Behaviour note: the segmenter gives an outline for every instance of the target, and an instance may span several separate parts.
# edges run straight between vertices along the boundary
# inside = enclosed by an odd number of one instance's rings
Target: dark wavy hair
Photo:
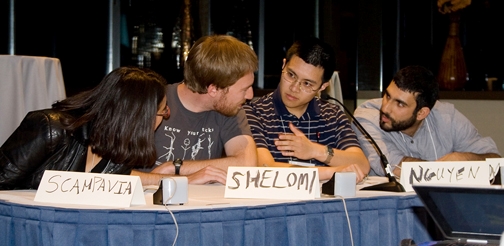
[[[408,66],[401,69],[394,75],[393,80],[399,89],[403,91],[415,94],[417,106],[416,105],[415,113],[419,111],[423,107],[427,107],[431,109],[439,98],[439,85],[436,80],[432,72],[424,67],[415,65],[411,66]]]
[[[334,51],[330,45],[324,42],[317,38],[313,37],[309,37],[297,40],[293,44],[288,50],[286,56],[286,62],[287,64],[294,55],[295,55],[302,59],[303,61],[316,67],[320,67],[324,69],[322,81],[323,83],[330,80],[334,72],[336,64]]]
[[[210,36],[205,36],[197,40],[191,48],[184,66],[184,82],[191,91],[201,94],[207,93],[207,87],[213,84],[220,89],[224,89],[234,84],[241,78],[250,72],[255,72],[258,68],[258,58],[253,49],[243,42],[231,36],[225,35],[212,35]]]
[[[116,163],[134,167],[152,166],[156,158],[154,139],[154,129],[157,110],[165,105],[160,105],[166,94],[166,80],[159,74],[151,70],[129,67],[121,67],[114,70],[104,77],[100,84],[94,88],[58,102],[51,106],[55,109],[68,112],[72,116],[62,118],[61,121],[67,130],[72,131],[82,126],[87,125],[90,146],[93,152]]]

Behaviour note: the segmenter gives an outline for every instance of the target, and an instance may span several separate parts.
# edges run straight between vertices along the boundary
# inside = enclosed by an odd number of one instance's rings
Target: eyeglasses
[[[296,83],[299,82],[299,89],[306,93],[311,93],[316,91],[319,89],[314,89],[314,83],[309,81],[298,81],[298,76],[293,73],[289,71],[282,71],[282,79],[283,79],[290,84],[294,84],[294,87]]]
[[[167,104],[161,114],[156,114],[157,116],[161,116],[165,119],[168,119],[170,115],[170,111],[168,106]]]

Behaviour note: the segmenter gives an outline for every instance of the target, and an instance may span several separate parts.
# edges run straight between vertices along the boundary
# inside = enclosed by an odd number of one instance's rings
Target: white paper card
[[[413,191],[412,184],[420,183],[443,184],[477,185],[489,185],[489,164],[485,161],[449,161],[437,162],[402,162],[400,183],[404,186],[406,192]]]
[[[46,202],[64,204],[97,205],[102,206],[129,207],[132,205],[145,205],[146,203],[140,178],[136,176],[113,174],[86,173],[82,172],[58,171],[46,170],[43,176],[39,186],[34,200],[38,202]]]
[[[291,160],[287,163],[294,165],[305,167],[311,167],[316,166],[314,165],[316,164],[307,162],[295,161]]]
[[[504,158],[486,158],[486,161],[489,165],[489,179],[493,179],[500,169],[500,168],[504,166]]]
[[[318,168],[294,168],[254,167],[228,167],[225,194],[225,198],[250,198],[273,199],[304,200],[320,198],[320,186]]]

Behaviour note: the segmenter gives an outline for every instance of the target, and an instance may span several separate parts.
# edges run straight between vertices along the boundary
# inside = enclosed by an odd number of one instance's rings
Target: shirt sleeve
[[[46,115],[39,111],[28,113],[19,126],[4,143],[0,149],[0,189],[14,189],[20,187],[20,182],[25,183],[30,177],[44,162],[51,153],[50,149],[55,144],[47,137],[39,137],[49,135],[59,135],[58,132],[52,130]]]
[[[225,119],[222,125],[216,126],[223,129],[224,130],[220,131],[222,135],[222,139],[224,144],[231,139],[237,136],[243,135],[247,135],[251,136],[252,134],[249,125],[247,121],[247,118],[243,109],[240,109],[236,116],[230,117],[221,116],[225,118]]]
[[[351,147],[357,147],[361,148],[361,147],[357,138],[356,134],[352,128],[349,121],[347,117],[342,110],[337,110],[336,113],[336,120],[335,118],[336,126],[335,133],[337,137],[336,148],[342,150],[344,150]]]
[[[492,153],[499,154],[497,147],[494,141],[489,137],[482,137],[478,132],[475,126],[461,113],[458,110],[454,109],[453,119],[452,124],[453,147],[453,152],[469,152],[477,154],[481,154]]]

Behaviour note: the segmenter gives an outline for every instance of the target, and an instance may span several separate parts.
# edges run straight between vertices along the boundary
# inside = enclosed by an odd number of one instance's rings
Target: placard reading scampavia
[[[306,200],[320,197],[320,188],[318,168],[282,168],[248,167],[228,167],[225,194],[225,198],[252,198],[275,199]]]
[[[46,170],[43,176],[39,186],[34,200],[38,202],[45,202],[69,204],[96,205],[126,207],[133,205],[145,205],[145,199],[140,179],[138,176],[111,174],[87,173],[80,172],[58,171]]]

